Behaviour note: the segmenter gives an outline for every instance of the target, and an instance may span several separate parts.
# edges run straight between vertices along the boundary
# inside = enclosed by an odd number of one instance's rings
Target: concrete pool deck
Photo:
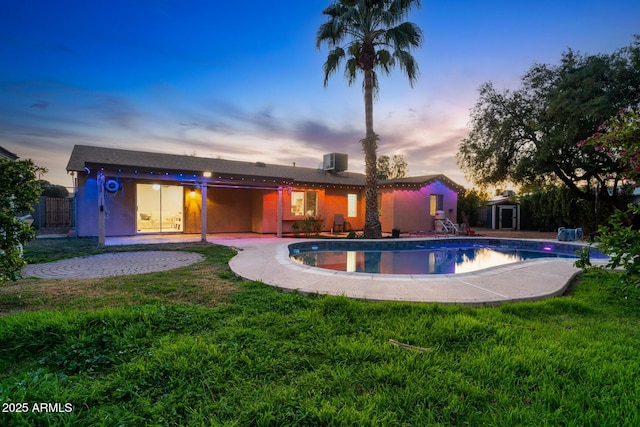
[[[289,259],[288,245],[316,239],[277,238],[270,236],[242,233],[228,234],[212,234],[207,236],[207,242],[232,247],[239,253],[228,263],[235,274],[249,280],[256,280],[287,291],[295,291],[306,294],[321,294],[338,295],[367,300],[382,300],[449,303],[471,305],[493,305],[509,301],[528,301],[542,299],[563,294],[580,270],[572,265],[575,260],[554,258],[531,260],[492,268],[472,273],[439,275],[384,275],[333,271],[301,265]],[[106,245],[156,244],[160,243],[199,242],[200,235],[158,235],[123,237],[107,237]],[[94,265],[94,257],[84,257],[89,269]],[[554,243],[558,241],[547,239],[521,239]],[[430,240],[417,238],[408,240]]]
[[[384,275],[333,271],[301,265],[290,260],[288,247],[289,243],[305,241],[300,239],[290,239],[258,240],[248,239],[221,243],[236,248],[239,252],[229,263],[233,272],[243,278],[260,281],[266,284],[286,290],[310,294],[342,295],[356,299],[451,303],[470,305],[493,305],[509,301],[531,301],[563,294],[580,270],[572,265],[576,259],[543,258],[496,267],[472,273],[435,275]]]

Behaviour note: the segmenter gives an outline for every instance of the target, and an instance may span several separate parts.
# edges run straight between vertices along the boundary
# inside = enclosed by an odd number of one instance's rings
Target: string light
[[[422,182],[416,182],[416,177],[405,179],[413,182],[402,182],[403,179],[393,182],[393,181],[378,185],[379,189],[417,189],[433,185],[439,185],[447,187],[457,194],[461,194],[465,191],[464,187],[457,184],[444,175],[441,174],[432,176],[417,177],[417,179],[424,178]],[[332,183],[304,182],[299,182],[283,179],[281,180],[264,178],[260,181],[264,183],[269,182],[276,184],[287,185],[295,185],[308,188],[342,189],[363,190],[366,185],[349,185]],[[186,177],[185,172],[171,171],[160,171],[148,170],[148,174],[154,176],[164,175],[166,177],[174,176],[177,181]],[[234,180],[244,181],[259,182],[260,180],[254,177],[240,176],[229,176],[217,175],[217,179],[221,180],[236,181]],[[202,177],[207,178],[211,177],[211,172],[206,171],[201,173]],[[129,171],[139,175],[139,169],[130,169]],[[123,168],[116,168],[119,174],[123,173]],[[198,173],[195,173],[190,176],[197,179]],[[104,166],[99,169],[104,172]]]

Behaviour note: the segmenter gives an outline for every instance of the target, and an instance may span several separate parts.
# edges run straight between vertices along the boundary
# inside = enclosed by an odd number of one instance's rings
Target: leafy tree
[[[597,239],[599,249],[604,253],[610,256],[611,258],[607,265],[608,268],[614,269],[620,266],[624,267],[627,278],[635,282],[640,282],[640,236],[640,231],[632,226],[632,216],[640,216],[640,205],[629,204],[626,211],[619,210],[615,212],[607,225],[599,227],[600,235]]]
[[[466,189],[464,193],[458,196],[458,203],[457,205],[460,216],[467,225],[473,227],[478,225],[478,208],[484,206],[489,197],[486,192],[474,189]]]
[[[42,196],[56,198],[64,198],[69,197],[69,191],[64,186],[51,184],[48,180],[40,180],[40,186],[42,189]]]
[[[330,49],[324,67],[324,85],[327,86],[329,77],[338,70],[343,60],[345,65],[345,75],[350,86],[355,82],[359,74],[363,73],[363,88],[364,94],[366,135],[361,141],[365,157],[366,191],[366,201],[364,234],[365,238],[381,238],[381,226],[378,215],[376,165],[378,135],[374,132],[373,121],[373,98],[378,89],[377,70],[389,74],[396,63],[408,78],[412,86],[418,75],[418,66],[410,52],[412,48],[419,47],[422,42],[422,33],[418,26],[409,22],[403,22],[412,7],[421,5],[419,0],[340,0],[334,2],[322,12],[329,19],[319,27],[316,37],[316,48],[326,43]]]
[[[599,226],[599,234],[596,238],[597,247],[602,253],[611,256],[604,268],[613,270],[623,267],[624,271],[620,284],[624,288],[631,287],[640,288],[640,230],[633,225],[633,218],[640,218],[640,205],[629,204],[626,210],[616,210],[611,216],[607,225]],[[589,247],[585,247],[582,251],[581,258],[574,264],[585,271],[603,268],[599,266],[593,266],[590,261]]]
[[[601,126],[597,130],[592,136],[577,144],[582,149],[605,153],[609,158],[620,162],[623,170],[621,175],[626,179],[630,180],[629,187],[637,185],[640,178],[640,116],[638,107],[624,109]],[[618,210],[611,216],[607,224],[599,227],[599,235],[596,239],[600,250],[611,257],[606,267],[612,269],[623,267],[625,271],[623,278],[623,285],[640,286],[640,230],[638,226],[638,220],[640,216],[640,205],[628,204],[625,210]],[[588,252],[584,252],[581,261],[577,264],[584,268],[593,268],[588,260]]]
[[[561,227],[576,228],[581,227],[587,234],[597,230],[594,203],[579,198],[564,185],[554,185],[535,188],[530,188],[526,194],[518,196],[517,200],[520,204],[521,212],[521,228],[525,230],[548,231],[554,231]],[[600,213],[604,216],[609,214],[613,208],[608,207]]]
[[[408,165],[404,159],[403,155],[393,155],[392,159],[387,155],[380,155],[377,160],[377,180],[384,180],[400,178],[406,177]]]
[[[639,107],[620,110],[617,115],[611,118],[605,123],[598,128],[597,132],[585,140],[578,143],[578,146],[603,152],[611,158],[620,162],[624,172],[623,177],[638,183],[640,180],[640,105]]]
[[[37,174],[46,172],[46,169],[35,166],[31,160],[12,161],[7,159],[0,159],[0,284],[4,285],[7,281],[16,280],[25,264],[22,254],[22,245],[27,241],[35,237],[35,232],[31,226],[19,219],[19,216],[33,211],[33,203],[37,202],[41,192],[37,179]]]
[[[564,183],[576,196],[593,201],[597,196],[601,201],[619,206],[624,205],[616,190],[622,179],[620,161],[594,149],[586,150],[576,144],[593,134],[604,121],[615,114],[619,109],[640,104],[640,36],[632,44],[609,55],[584,56],[569,50],[562,55],[560,64],[555,66],[542,64],[535,65],[524,75],[519,89],[499,91],[489,82],[479,88],[480,97],[471,114],[472,128],[468,137],[462,141],[457,157],[458,163],[475,183],[489,185],[511,182],[524,185],[539,185]],[[607,191],[607,186],[615,188],[611,195]]]

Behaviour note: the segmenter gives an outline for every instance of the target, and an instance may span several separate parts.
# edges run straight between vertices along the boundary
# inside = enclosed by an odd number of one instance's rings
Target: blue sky
[[[74,144],[80,144],[273,163],[315,167],[322,161],[322,154],[335,151],[349,154],[349,171],[363,172],[363,157],[358,140],[364,136],[364,109],[360,82],[349,88],[341,73],[334,75],[324,89],[322,67],[328,49],[315,50],[315,31],[325,19],[321,13],[330,0],[293,0],[236,2],[172,0],[94,0],[90,1],[4,0],[0,18],[0,146],[49,169],[44,179],[69,187],[72,181],[64,169]],[[409,175],[443,173],[463,185],[468,185],[454,160],[459,142],[468,134],[469,111],[476,102],[478,86],[490,80],[499,89],[517,88],[521,76],[535,63],[557,63],[568,47],[586,54],[609,53],[631,43],[633,33],[640,33],[640,4],[637,0],[581,1],[568,0],[503,1],[423,0],[421,9],[415,9],[408,18],[424,31],[423,47],[414,52],[421,74],[413,89],[398,69],[390,77],[380,77],[380,95],[374,106],[374,128],[380,136],[379,154],[403,154],[409,165]]]

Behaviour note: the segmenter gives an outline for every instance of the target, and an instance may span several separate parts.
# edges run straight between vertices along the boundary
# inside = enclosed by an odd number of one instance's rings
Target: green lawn
[[[0,289],[0,425],[138,426],[157,425],[398,426],[459,425],[482,426],[635,426],[640,425],[640,291],[620,288],[618,276],[606,273],[584,274],[566,296],[538,302],[506,304],[497,307],[473,308],[451,305],[369,302],[336,297],[306,297],[235,278],[226,263],[234,253],[227,248],[203,244],[108,248],[108,250],[182,249],[203,253],[206,262],[168,272],[116,278],[83,280],[49,280],[25,279]],[[92,240],[67,239],[27,245],[27,254],[43,262],[53,254],[99,252]],[[38,408],[57,412],[33,412]],[[16,408],[29,409],[17,414]]]

